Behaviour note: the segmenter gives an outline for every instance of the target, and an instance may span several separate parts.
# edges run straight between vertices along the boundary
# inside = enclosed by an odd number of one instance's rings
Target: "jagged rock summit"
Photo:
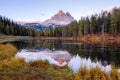
[[[58,16],[65,15],[65,14],[61,9],[56,15]]]
[[[74,18],[69,14],[71,13],[67,12],[66,13],[61,10],[59,12],[52,17],[50,18],[52,19],[48,19],[43,22],[43,25],[47,26],[54,25],[66,25],[72,22],[73,20],[74,22]]]

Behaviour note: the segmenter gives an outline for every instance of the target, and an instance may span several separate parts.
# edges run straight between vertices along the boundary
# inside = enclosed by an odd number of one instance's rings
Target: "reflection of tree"
[[[82,57],[90,58],[89,57],[94,61],[97,59],[98,60],[110,62],[114,62],[114,63],[119,65],[120,63],[120,46],[118,45],[111,44],[109,45],[88,45],[90,44],[79,43],[71,41],[55,40],[47,40],[43,41],[15,41],[10,43],[13,44],[17,47],[18,51],[20,49],[26,49],[24,48],[31,49],[43,49],[47,48],[53,50],[51,49],[60,50],[66,50],[73,55],[79,54]]]
[[[112,45],[114,46],[110,46],[109,50],[110,54],[110,61],[117,64],[120,64],[120,49],[116,46]],[[115,52],[116,52],[116,53],[115,54]]]

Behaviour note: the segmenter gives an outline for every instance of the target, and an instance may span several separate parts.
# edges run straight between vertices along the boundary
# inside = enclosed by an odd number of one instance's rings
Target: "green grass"
[[[23,60],[25,59],[18,58],[14,58],[14,54],[15,54],[17,50],[13,45],[9,44],[4,44],[6,45],[0,44],[0,80],[120,80],[120,75],[115,67],[113,67],[112,71],[109,73],[107,73],[103,71],[99,68],[92,68],[89,70],[88,71],[85,67],[81,67],[79,71],[75,73],[71,73],[73,72],[67,67],[69,66],[66,65],[62,67],[61,67],[54,65],[48,63],[48,61],[41,61],[41,60],[30,62],[28,63]]]

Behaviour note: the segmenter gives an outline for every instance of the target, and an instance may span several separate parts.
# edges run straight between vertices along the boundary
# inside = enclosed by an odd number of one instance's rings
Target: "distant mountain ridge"
[[[25,28],[33,28],[39,30],[43,30],[44,26],[38,23],[26,23],[23,25],[27,27]]]
[[[71,13],[67,12],[66,13],[61,10],[59,12],[52,17],[50,18],[52,19],[48,19],[43,22],[39,23],[27,23],[21,24],[27,27],[25,28],[33,28],[39,30],[49,29],[54,28],[59,26],[66,25],[72,22],[73,20],[74,22],[74,18],[69,14]]]
[[[62,26],[60,25],[66,25],[72,22],[73,20],[74,22],[74,18],[69,14],[71,13],[67,12],[66,13],[61,10],[59,12],[52,17],[50,18],[52,19],[49,19],[45,20],[42,24],[46,26],[49,26],[51,24],[58,25]]]
[[[48,19],[43,22],[36,22],[32,23],[34,22],[30,23],[24,23],[23,25],[29,28],[34,28],[38,30],[41,30],[54,28],[60,26],[66,25],[74,21],[75,20],[74,17],[73,18],[69,12],[66,12],[66,13],[61,10],[59,11],[58,12],[58,13],[54,15],[54,16],[49,19]],[[107,11],[108,12],[112,12],[112,11],[115,7],[111,8],[108,9],[102,11],[104,12]],[[119,8],[118,6],[117,8]],[[101,11],[100,13],[102,13]]]

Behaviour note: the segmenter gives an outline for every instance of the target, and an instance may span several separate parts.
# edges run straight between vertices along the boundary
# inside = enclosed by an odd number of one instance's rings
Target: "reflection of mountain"
[[[32,40],[34,41],[28,40],[29,41],[25,40],[27,41],[19,41],[9,42],[9,43],[13,44],[18,50],[25,49],[33,49],[38,50],[49,49],[53,51],[56,50],[65,50],[72,54],[73,55],[79,54],[82,57],[89,58],[89,56],[92,60],[93,61],[100,61],[104,64],[114,62],[118,67],[120,63],[120,45],[114,43],[112,44],[102,46],[104,45],[93,45],[82,43],[77,43],[77,41],[74,45],[73,41],[56,40],[41,40],[43,41],[39,40],[41,41],[37,40]],[[5,44],[8,43],[8,42],[3,43]],[[103,46],[104,48],[104,53],[103,50]],[[114,51],[114,55],[113,53]]]
[[[59,25],[66,25],[72,22],[73,20],[74,22],[74,18],[69,14],[71,13],[66,12],[68,13],[64,13],[61,9],[59,12],[50,19],[48,19],[42,23],[44,24],[42,25],[49,26],[50,24]]]

